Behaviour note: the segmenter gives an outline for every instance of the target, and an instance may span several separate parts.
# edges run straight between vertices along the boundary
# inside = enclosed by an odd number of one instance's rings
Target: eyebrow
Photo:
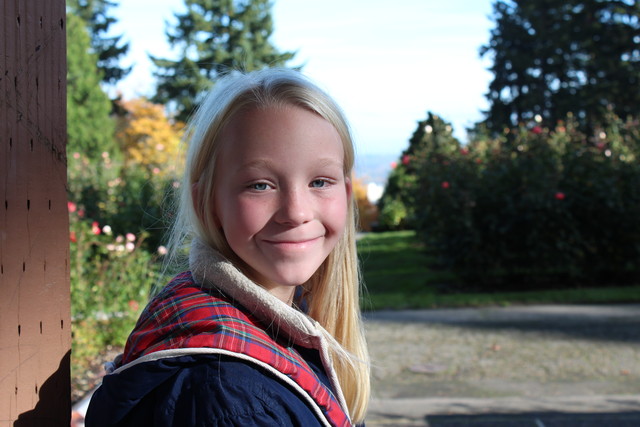
[[[274,162],[266,159],[257,159],[238,165],[238,170],[247,169],[270,168],[275,166]],[[340,161],[330,158],[319,158],[315,164],[317,166],[322,167],[326,167],[335,166],[341,169],[344,167],[344,163]]]
[[[340,168],[341,169],[343,169],[344,165],[343,161],[338,161],[334,159],[330,158],[321,158],[317,160],[317,165],[321,167],[330,166],[336,166]]]
[[[273,166],[273,162],[270,161],[265,159],[257,159],[241,164],[239,164],[237,170],[248,169],[269,168]]]

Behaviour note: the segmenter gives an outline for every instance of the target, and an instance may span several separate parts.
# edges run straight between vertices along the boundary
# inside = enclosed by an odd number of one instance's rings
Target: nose
[[[313,210],[311,201],[304,189],[290,189],[282,193],[279,202],[279,207],[275,219],[278,223],[294,226],[300,225],[310,221],[313,219]]]

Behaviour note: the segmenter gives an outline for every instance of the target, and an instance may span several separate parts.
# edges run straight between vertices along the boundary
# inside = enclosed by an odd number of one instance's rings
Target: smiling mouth
[[[288,240],[283,241],[269,240],[264,240],[265,243],[272,245],[278,248],[287,249],[304,249],[310,245],[314,243],[320,239],[320,237],[316,237],[310,239],[290,241]]]

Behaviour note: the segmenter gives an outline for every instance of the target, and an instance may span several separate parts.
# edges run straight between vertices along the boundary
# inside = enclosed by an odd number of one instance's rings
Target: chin
[[[283,286],[295,286],[305,284],[315,273],[322,264],[322,262],[304,262],[302,263],[283,263],[279,265],[274,263],[271,267],[270,271],[265,271],[267,279],[276,284]]]
[[[313,275],[315,271],[310,273],[301,274],[300,270],[290,271],[266,271],[260,272],[253,270],[249,275],[250,278],[258,284],[267,289],[267,290],[280,287],[294,287],[305,284]]]
[[[310,279],[311,275],[292,275],[288,276],[280,276],[271,281],[276,284],[280,286],[297,286],[301,285],[305,283]]]

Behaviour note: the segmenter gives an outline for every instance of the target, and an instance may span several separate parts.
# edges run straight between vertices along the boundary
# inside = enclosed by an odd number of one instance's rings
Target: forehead
[[[301,156],[338,157],[341,164],[344,159],[344,148],[342,139],[339,133],[331,123],[316,113],[302,107],[286,104],[280,106],[258,107],[251,107],[245,108],[233,115],[220,134],[219,147],[221,157],[227,157],[227,160],[239,160],[238,156],[247,157],[267,157],[271,155],[288,156],[292,160]]]

